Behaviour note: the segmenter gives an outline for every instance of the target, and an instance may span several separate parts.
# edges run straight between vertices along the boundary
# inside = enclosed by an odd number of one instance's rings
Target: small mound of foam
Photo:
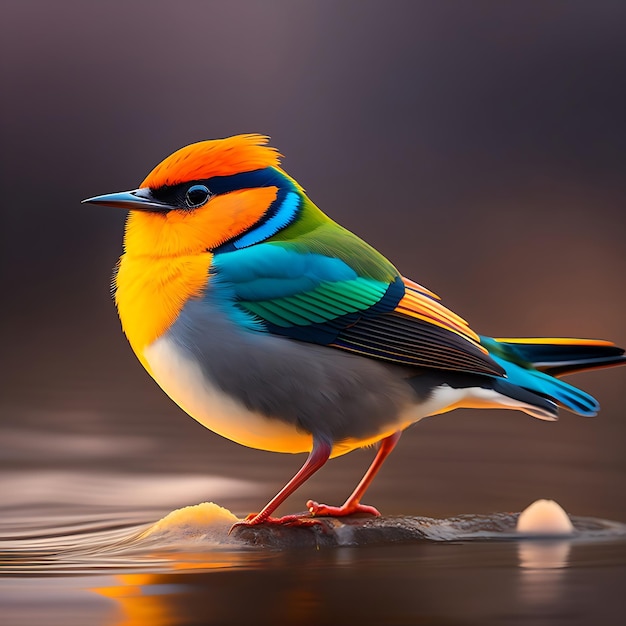
[[[212,502],[205,502],[200,504],[185,507],[173,511],[154,524],[142,534],[142,538],[155,538],[180,541],[197,541],[214,540],[227,535],[228,531],[233,524],[239,520],[232,512]]]
[[[553,535],[559,536],[570,535],[574,532],[574,527],[570,519],[564,510],[556,501],[541,499],[534,502],[523,511],[519,516],[516,529],[518,533],[533,535],[540,535],[544,536]]]

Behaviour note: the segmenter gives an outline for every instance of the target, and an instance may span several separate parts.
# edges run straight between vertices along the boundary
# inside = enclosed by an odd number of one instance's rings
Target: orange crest
[[[204,141],[192,144],[182,148],[170,155],[152,170],[139,186],[143,188],[147,187],[156,188],[166,185],[170,186],[185,182],[210,178],[214,176],[227,176],[273,166],[278,167],[280,163],[280,154],[276,149],[268,146],[269,137],[258,134],[243,134],[223,139]]]

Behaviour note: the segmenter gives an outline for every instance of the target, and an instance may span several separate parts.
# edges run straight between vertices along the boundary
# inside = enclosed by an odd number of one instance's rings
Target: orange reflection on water
[[[181,617],[176,600],[186,593],[193,593],[192,587],[184,583],[185,579],[180,574],[185,571],[226,569],[243,566],[250,558],[246,553],[224,552],[209,555],[205,552],[181,554],[153,554],[155,559],[171,561],[170,566],[173,574],[154,573],[132,574],[118,574],[112,577],[113,585],[90,589],[100,595],[116,602],[118,611],[111,621],[107,622],[107,626],[172,626],[180,623]]]
[[[116,586],[97,588],[93,590],[105,597],[113,599],[117,602],[121,614],[116,615],[109,626],[169,626],[175,623],[175,617],[166,602],[166,597],[162,594],[145,593],[145,589],[153,585],[158,576],[146,574],[131,574],[114,576],[121,583]]]

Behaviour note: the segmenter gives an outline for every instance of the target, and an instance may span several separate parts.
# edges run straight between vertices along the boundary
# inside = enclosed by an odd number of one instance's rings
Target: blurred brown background
[[[244,132],[266,132],[285,156],[284,165],[324,210],[389,256],[404,274],[431,288],[480,332],[500,336],[581,336],[609,338],[626,346],[625,304],[626,164],[626,5],[622,2],[381,2],[357,1],[107,2],[4,0],[1,37],[2,315],[1,427],[25,446],[20,452],[5,438],[0,466],[8,471],[38,463],[45,469],[124,468],[128,471],[217,474],[264,481],[263,491],[239,504],[238,513],[257,507],[285,481],[303,459],[248,450],[220,439],[183,415],[145,374],[122,336],[109,294],[110,271],[121,251],[124,213],[78,204],[83,197],[134,188],[157,162],[186,143]],[[626,368],[581,375],[571,380],[598,397],[604,408],[598,420],[585,420],[565,413],[558,424],[546,424],[512,412],[462,411],[428,421],[408,431],[367,499],[385,512],[435,515],[520,509],[537,497],[557,498],[571,513],[626,520],[624,493],[626,474]],[[333,462],[286,507],[300,509],[307,498],[341,501],[368,462],[372,452],[357,452]],[[131,453],[122,446],[77,460],[63,449],[80,437],[141,437],[150,445]]]

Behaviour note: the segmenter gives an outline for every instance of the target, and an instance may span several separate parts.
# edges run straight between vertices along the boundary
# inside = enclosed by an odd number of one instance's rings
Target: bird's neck
[[[138,255],[127,252],[120,259],[114,279],[115,301],[123,329],[133,349],[143,364],[149,370],[143,356],[143,350],[167,331],[177,318],[185,303],[191,298],[197,298],[202,296],[206,287],[212,256],[209,252],[185,256],[165,257]]]

